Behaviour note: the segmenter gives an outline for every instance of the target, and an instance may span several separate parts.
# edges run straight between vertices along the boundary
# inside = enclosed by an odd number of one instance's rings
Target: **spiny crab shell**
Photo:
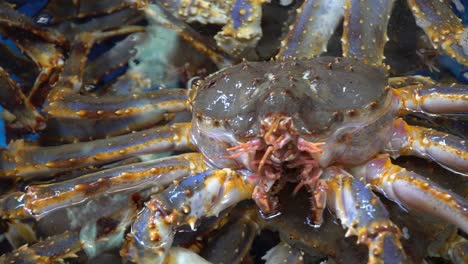
[[[293,129],[298,136],[309,142],[324,142],[324,152],[315,157],[324,168],[334,162],[345,164],[359,164],[378,152],[387,140],[395,110],[392,107],[392,96],[386,84],[387,76],[385,69],[357,63],[353,60],[327,57],[311,60],[287,60],[276,62],[246,62],[220,71],[206,78],[193,100],[193,124],[192,137],[209,161],[218,167],[253,169],[251,163],[253,152],[242,155],[239,160],[227,158],[234,153],[226,150],[259,136],[262,120],[275,113],[279,113],[291,117]],[[346,141],[344,150],[335,148]],[[374,137],[368,137],[371,130]]]

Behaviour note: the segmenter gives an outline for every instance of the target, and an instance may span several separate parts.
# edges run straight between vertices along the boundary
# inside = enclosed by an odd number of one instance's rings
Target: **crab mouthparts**
[[[295,192],[299,191],[303,186],[308,186],[311,190],[315,189],[316,184],[321,173],[318,163],[311,154],[322,153],[321,146],[325,143],[316,143],[308,141],[300,137],[293,126],[291,117],[278,115],[265,118],[260,126],[260,135],[256,138],[227,150],[240,150],[230,157],[235,158],[247,152],[254,152],[254,157],[251,162],[251,167],[255,172],[252,178],[253,181],[257,182],[252,197],[260,208],[263,213],[267,215],[277,214],[279,204],[275,195],[279,191],[279,187],[289,180],[285,176],[287,170],[292,170],[298,173],[296,181],[299,182],[294,191]]]

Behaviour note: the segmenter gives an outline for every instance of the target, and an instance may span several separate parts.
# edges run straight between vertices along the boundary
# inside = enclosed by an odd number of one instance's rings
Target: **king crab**
[[[242,200],[253,198],[265,216],[272,216],[281,212],[282,203],[275,195],[289,181],[297,183],[294,193],[305,187],[311,194],[311,223],[320,226],[325,205],[332,210],[348,230],[348,235],[358,235],[358,241],[369,248],[369,261],[400,262],[409,261],[401,245],[402,232],[389,218],[386,210],[377,197],[366,185],[404,207],[434,215],[457,226],[464,232],[468,231],[467,200],[423,177],[392,164],[389,156],[414,155],[431,159],[464,176],[468,171],[466,142],[457,137],[428,129],[409,125],[399,118],[409,112],[433,115],[468,112],[465,86],[437,84],[423,78],[388,78],[381,62],[380,49],[370,49],[350,56],[365,60],[370,64],[355,59],[326,57],[311,59],[291,58],[297,43],[294,35],[288,35],[278,60],[270,62],[243,62],[215,73],[202,80],[193,80],[189,91],[182,89],[162,90],[145,94],[153,100],[143,107],[134,102],[146,100],[136,94],[132,105],[125,96],[89,97],[73,94],[73,87],[81,81],[85,61],[79,56],[87,53],[94,42],[116,32],[82,33],[73,46],[57,85],[47,98],[46,110],[50,115],[87,118],[130,116],[156,105],[159,121],[169,114],[187,109],[192,111],[192,122],[173,124],[104,139],[47,147],[30,146],[18,141],[2,154],[2,174],[32,180],[47,174],[57,174],[91,165],[103,164],[140,154],[170,150],[196,152],[110,168],[47,184],[31,184],[23,191],[2,196],[2,217],[6,219],[43,218],[62,208],[122,196],[119,201],[109,200],[103,213],[119,224],[113,228],[111,234],[124,232],[125,226],[132,222],[132,228],[121,254],[128,259],[138,262],[162,261],[179,253],[172,245],[176,229],[188,223],[194,230],[198,219],[219,214]],[[155,192],[135,219],[135,208],[121,212],[111,206],[139,193],[145,199]],[[3,258],[26,258],[40,254],[26,249]],[[59,241],[71,243],[67,232]],[[129,32],[138,32],[140,28],[130,28]],[[74,244],[68,250],[81,247]],[[77,110],[73,104],[84,106]]]

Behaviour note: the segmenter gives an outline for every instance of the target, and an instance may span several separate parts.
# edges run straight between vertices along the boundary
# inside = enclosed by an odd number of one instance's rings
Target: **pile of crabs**
[[[214,1],[210,0],[152,1],[139,0],[73,1],[48,0],[35,14],[25,14],[26,1],[0,1],[0,33],[5,41],[0,43],[0,97],[9,145],[0,151],[0,173],[1,263],[112,263],[124,260],[139,263],[468,263],[468,185],[468,155],[467,132],[468,88],[454,81],[438,64],[437,58],[441,53],[460,65],[468,65],[468,35],[448,1],[339,0],[281,1],[253,0]],[[422,68],[438,73],[439,81],[410,73]]]

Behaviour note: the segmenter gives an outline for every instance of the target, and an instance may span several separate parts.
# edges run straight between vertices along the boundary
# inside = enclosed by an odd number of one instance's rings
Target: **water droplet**
[[[129,37],[129,38],[131,41],[135,41],[139,40],[139,36],[136,34],[134,34]]]
[[[96,89],[96,86],[93,84],[88,84],[84,86],[84,90],[88,92],[92,91]]]
[[[47,25],[51,24],[53,19],[53,16],[49,13],[43,12],[45,13],[42,13],[37,16],[36,23],[42,25],[46,26]]]

